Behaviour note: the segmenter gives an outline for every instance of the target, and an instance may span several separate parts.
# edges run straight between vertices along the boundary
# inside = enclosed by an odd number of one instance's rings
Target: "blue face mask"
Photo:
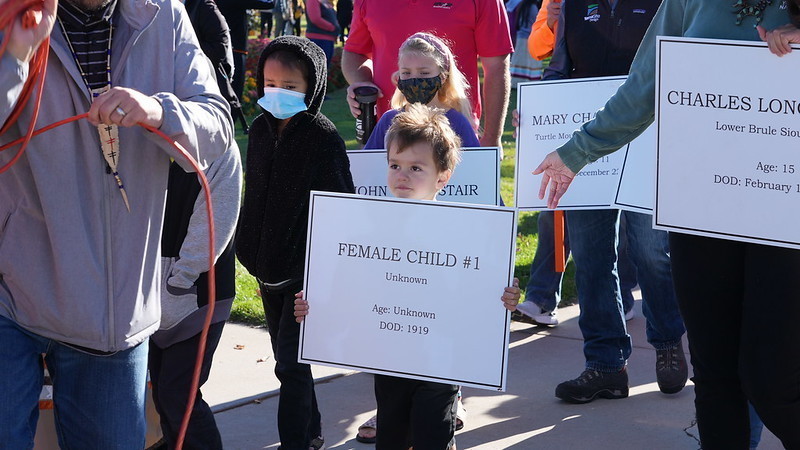
[[[278,119],[286,119],[291,117],[300,112],[307,110],[307,106],[304,101],[306,94],[280,88],[268,87],[264,87],[264,96],[257,101],[258,105],[265,109]]]

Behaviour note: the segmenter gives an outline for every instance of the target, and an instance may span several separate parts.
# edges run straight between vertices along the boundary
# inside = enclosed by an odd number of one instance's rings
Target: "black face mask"
[[[412,78],[404,80],[398,80],[398,88],[409,103],[418,103],[427,104],[432,101],[442,86],[441,75],[429,78]]]

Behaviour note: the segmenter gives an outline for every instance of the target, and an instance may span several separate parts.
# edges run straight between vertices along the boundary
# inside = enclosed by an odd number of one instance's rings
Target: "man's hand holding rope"
[[[88,112],[88,121],[96,126],[100,124],[116,124],[123,127],[130,127],[140,123],[157,129],[162,125],[164,112],[161,103],[155,98],[144,94],[133,89],[121,87],[114,87],[95,98]]]
[[[16,58],[26,63],[30,61],[38,47],[50,34],[56,20],[57,0],[42,0],[44,1],[24,2],[20,3],[36,3],[24,13],[15,17],[10,33],[7,50]],[[19,6],[16,1],[12,6],[12,0],[0,0],[0,8],[9,11]]]

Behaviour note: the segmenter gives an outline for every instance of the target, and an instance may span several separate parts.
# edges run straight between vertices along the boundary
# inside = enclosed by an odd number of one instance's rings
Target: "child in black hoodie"
[[[325,56],[320,48],[307,39],[294,36],[282,36],[272,41],[264,50],[260,58],[257,76],[258,102],[265,112],[256,118],[251,127],[246,163],[244,200],[236,239],[237,255],[241,263],[258,279],[276,363],[275,372],[281,383],[278,413],[278,424],[282,450],[322,448],[320,419],[310,366],[297,361],[300,328],[293,315],[294,293],[302,289],[308,215],[309,191],[315,190],[354,193],[354,188],[344,144],[332,122],[319,111],[326,92],[327,69]]]

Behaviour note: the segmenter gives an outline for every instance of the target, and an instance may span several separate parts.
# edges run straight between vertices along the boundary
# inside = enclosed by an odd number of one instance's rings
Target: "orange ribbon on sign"
[[[566,264],[565,237],[565,227],[564,210],[556,210],[554,213],[554,228],[555,262],[555,271],[562,274],[565,270]]]

